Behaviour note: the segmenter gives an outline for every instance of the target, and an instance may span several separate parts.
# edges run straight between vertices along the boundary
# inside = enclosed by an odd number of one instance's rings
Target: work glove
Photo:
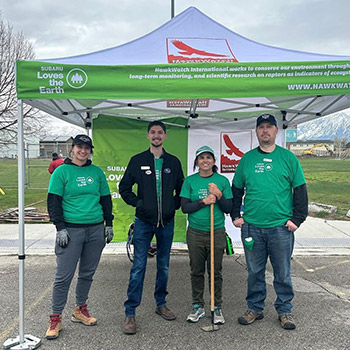
[[[68,244],[70,237],[70,236],[67,230],[66,229],[62,229],[62,230],[57,231],[56,236],[56,242],[60,247],[65,248]]]
[[[113,231],[113,227],[111,226],[106,226],[105,229],[105,236],[107,244],[109,244],[113,239],[114,235]]]

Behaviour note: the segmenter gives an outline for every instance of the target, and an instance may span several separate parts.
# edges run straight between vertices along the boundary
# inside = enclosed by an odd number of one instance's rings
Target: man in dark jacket
[[[136,308],[141,302],[144,279],[146,269],[148,250],[152,239],[155,233],[157,244],[157,271],[155,293],[156,313],[167,320],[173,320],[177,317],[167,308],[166,303],[167,288],[170,254],[174,230],[174,220],[175,212],[180,206],[180,192],[184,177],[181,164],[178,158],[166,152],[163,148],[163,142],[167,137],[165,125],[159,121],[149,122],[147,138],[151,141],[149,149],[132,157],[119,186],[120,195],[127,204],[136,207],[133,237],[134,251],[134,259],[130,274],[129,284],[127,293],[128,298],[125,304],[125,315],[124,334],[136,334],[136,323],[135,318]],[[133,184],[137,184],[137,195],[132,190]]]

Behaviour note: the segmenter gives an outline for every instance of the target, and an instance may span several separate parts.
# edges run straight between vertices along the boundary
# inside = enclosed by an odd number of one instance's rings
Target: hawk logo
[[[220,169],[221,173],[234,173],[241,159],[246,152],[252,148],[252,131],[241,131],[239,132],[221,132],[221,148],[220,165]]]
[[[173,40],[172,43],[175,46],[180,50],[182,50],[183,51],[179,51],[179,54],[184,55],[194,55],[194,54],[203,56],[222,57],[227,57],[227,55],[221,54],[212,53],[201,50],[196,49],[190,46],[179,40]]]
[[[230,48],[226,39],[193,38],[167,38],[168,63],[197,62],[238,62]]]

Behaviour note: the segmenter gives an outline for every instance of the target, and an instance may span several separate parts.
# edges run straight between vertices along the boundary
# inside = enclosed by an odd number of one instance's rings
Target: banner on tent
[[[94,121],[93,128],[94,150],[93,161],[96,165],[100,166],[105,173],[112,194],[113,204],[115,237],[114,241],[126,241],[129,225],[134,219],[135,208],[126,205],[120,196],[118,187],[130,159],[134,155],[141,152],[149,147],[149,141],[146,137],[148,122],[122,118],[116,118],[112,116],[101,115]],[[179,158],[182,163],[185,177],[199,170],[193,169],[196,149],[204,145],[210,146],[214,151],[219,172],[228,178],[232,182],[236,166],[244,153],[257,146],[257,140],[255,134],[255,120],[245,120],[237,122],[223,122],[209,123],[202,119],[192,119],[189,128],[171,125],[167,125],[168,137],[164,145],[165,149]],[[174,241],[181,242],[186,242],[186,216],[178,209],[175,219],[175,230]],[[240,241],[239,231],[233,225],[229,216],[226,217],[226,230],[234,241]],[[282,145],[284,137],[281,130],[277,136],[277,143]],[[168,119],[164,122],[173,123],[172,119]]]
[[[66,99],[70,98],[89,99],[184,99],[239,97],[315,95],[325,95],[350,94],[350,61],[281,62],[244,63],[240,62],[194,63],[147,65],[102,66],[94,65],[79,65],[57,64],[35,61],[17,61],[16,68],[18,99]]]
[[[113,116],[101,115],[93,121],[93,131],[94,149],[93,162],[100,167],[105,173],[111,192],[113,205],[115,241],[126,241],[129,226],[134,220],[135,208],[125,204],[119,193],[119,184],[124,174],[129,161],[132,156],[149,148],[149,141],[147,138],[147,130],[148,122],[137,120],[111,117]],[[164,147],[168,152],[176,155],[180,160],[183,166],[183,170],[186,175],[187,153],[187,129],[181,126],[167,125],[167,131],[168,137],[164,143]],[[185,241],[186,229],[186,217],[177,210],[175,221],[175,232],[174,241]],[[175,120],[169,119],[165,122],[171,123]]]
[[[231,184],[233,179],[236,168],[242,156],[251,149],[257,147],[258,143],[255,132],[255,119],[243,120],[234,122],[221,122],[209,123],[201,118],[191,120],[188,136],[188,176],[199,169],[193,169],[196,150],[201,146],[206,145],[212,148],[215,153],[216,163],[220,173],[228,178]],[[226,231],[235,242],[240,242],[240,230],[233,226],[230,216],[226,214],[226,224],[225,222]],[[279,131],[276,140],[276,144],[283,145],[284,133],[282,125],[279,125]]]

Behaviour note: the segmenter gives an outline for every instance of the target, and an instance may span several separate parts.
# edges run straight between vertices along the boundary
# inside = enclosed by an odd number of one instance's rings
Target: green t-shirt
[[[305,180],[303,172],[299,162],[295,155],[291,152],[277,145],[275,149],[272,153],[260,153],[257,148],[246,153],[242,158],[236,170],[233,182],[237,188],[245,188],[246,192],[244,198],[244,212],[243,217],[246,222],[258,227],[266,228],[284,225],[292,216],[293,212],[293,195],[292,188],[305,184]]]
[[[101,196],[111,194],[103,171],[98,167],[92,164],[91,165],[82,167],[68,164],[63,164],[55,170],[50,179],[48,193],[59,195],[63,198],[62,203],[64,219],[67,223],[85,224],[98,223],[104,221],[102,207],[99,202]]]
[[[201,177],[198,172],[189,176],[184,181],[181,191],[180,196],[189,199],[193,202],[203,199],[209,195],[209,183],[215,183],[223,194],[226,199],[232,198],[232,193],[230,184],[227,178],[217,173],[213,173],[213,175],[209,177]],[[210,232],[210,206],[206,206],[197,211],[188,214],[189,227],[206,232]],[[225,216],[216,202],[214,205],[214,230],[225,227]]]
[[[160,208],[161,193],[161,174],[162,170],[163,158],[154,158],[155,162],[155,168],[156,182],[157,190],[158,202]]]

